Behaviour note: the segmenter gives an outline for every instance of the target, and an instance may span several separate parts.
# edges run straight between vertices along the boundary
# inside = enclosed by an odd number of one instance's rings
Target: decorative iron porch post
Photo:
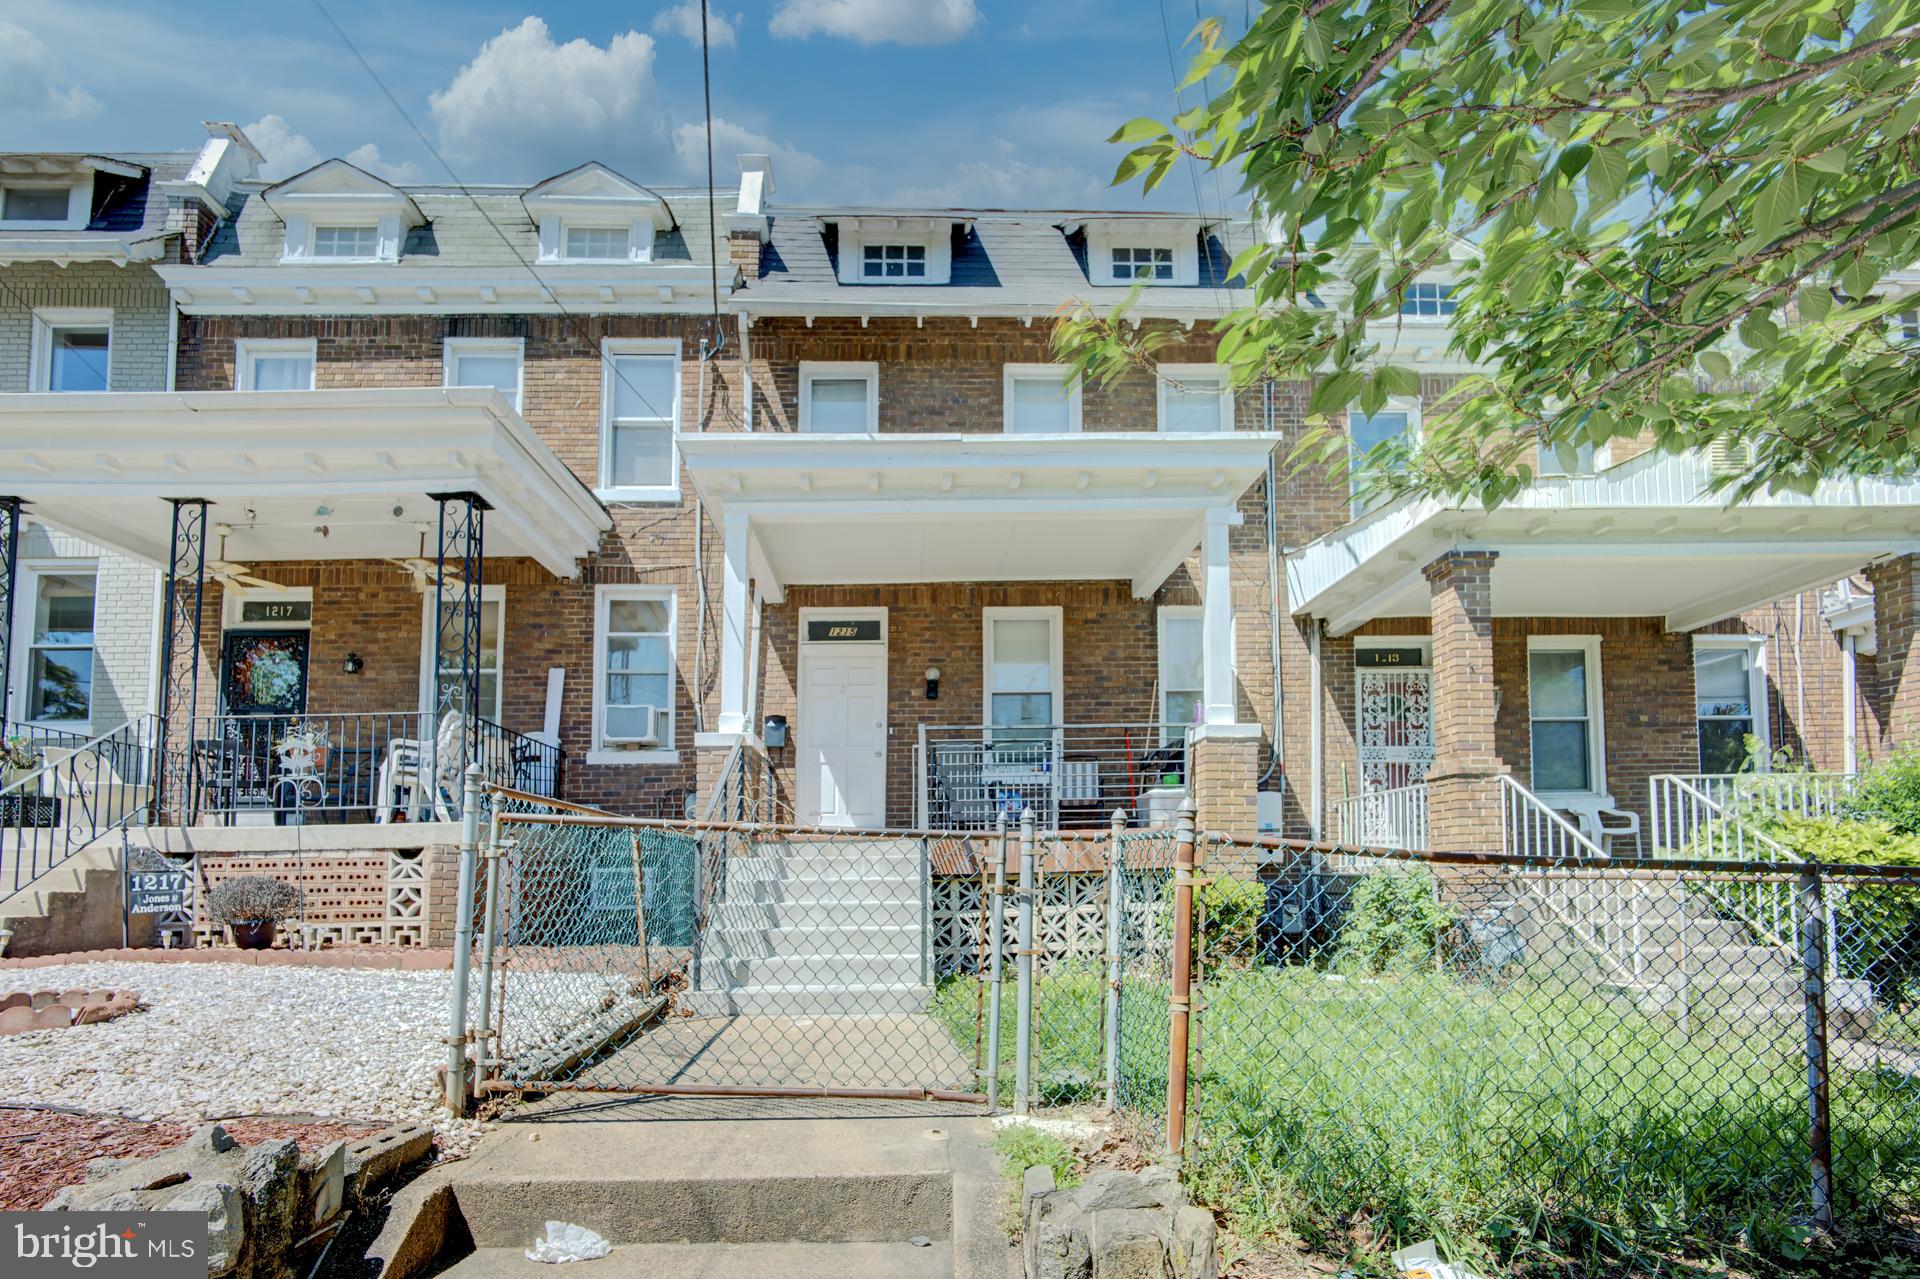
[[[444,781],[450,808],[457,808],[466,768],[480,757],[480,666],[484,514],[490,505],[475,492],[428,494],[439,506],[438,537],[436,549],[434,667],[432,721],[427,727],[433,792],[429,804],[436,804]],[[449,715],[457,716],[458,734],[442,733],[441,728]],[[441,757],[450,748],[453,758]]]
[[[13,634],[18,558],[18,541],[22,500],[16,496],[0,497],[0,726],[4,726],[11,704],[10,679],[14,657]]]
[[[193,721],[199,710],[198,689],[202,634],[208,500],[197,498],[168,499],[171,509],[170,555],[166,583],[166,613],[163,626],[154,773],[156,802],[164,820],[190,821],[192,805],[191,780]]]

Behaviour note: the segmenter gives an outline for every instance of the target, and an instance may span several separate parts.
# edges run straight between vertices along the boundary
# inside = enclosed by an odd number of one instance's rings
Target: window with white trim
[[[563,257],[572,260],[626,260],[629,256],[630,230],[626,227],[598,227],[567,224],[564,228],[564,242]]]
[[[924,244],[863,244],[862,277],[870,279],[924,279],[927,274],[927,250]]]
[[[359,260],[373,260],[379,256],[379,229],[377,224],[339,225],[317,224],[313,227],[311,257],[322,259]]]
[[[674,435],[677,426],[679,401],[679,344],[607,342],[603,357],[601,490],[629,500],[657,500],[677,498],[679,473]]]
[[[799,408],[799,428],[802,432],[837,434],[870,434],[878,431],[877,406],[878,364],[869,362],[802,362],[800,366]]]
[[[1549,477],[1582,476],[1595,474],[1600,465],[1601,451],[1589,442],[1576,445],[1543,446],[1539,449],[1537,475]]]
[[[236,341],[236,390],[248,391],[314,390],[317,347],[315,339],[266,340],[240,339]]]
[[[84,225],[85,205],[75,187],[23,184],[9,184],[0,189],[0,222],[41,226],[55,226]],[[76,216],[75,206],[79,206],[79,216]]]
[[[1599,640],[1593,637],[1530,636],[1528,654],[1528,704],[1532,790],[1542,793],[1604,794],[1603,738],[1601,715]]]
[[[521,339],[447,339],[444,348],[444,385],[451,387],[490,387],[501,392],[516,409],[520,409],[524,349]]]
[[[36,311],[33,315],[29,386],[36,391],[67,392],[96,392],[110,390],[112,310],[58,308]]]
[[[28,632],[25,719],[31,723],[85,726],[91,719],[91,687],[94,670],[96,572],[66,569],[32,573],[31,618]]]
[[[1716,637],[1696,636],[1693,656],[1696,716],[1700,772],[1708,774],[1739,773],[1748,762],[1747,738],[1757,738],[1760,757],[1754,762],[1764,766],[1768,737],[1763,641],[1742,636]]]
[[[589,763],[635,763],[668,762],[675,757],[675,596],[671,588],[636,585],[607,586],[596,590],[595,675],[593,698],[593,745]]]
[[[1007,743],[1043,739],[1058,720],[1062,695],[1061,608],[1047,607],[990,607],[983,610],[986,682],[985,717],[997,748]]]
[[[1067,366],[1044,364],[1008,364],[1003,369],[1004,429],[1007,434],[1065,434],[1079,431],[1081,427],[1081,381],[1077,374],[1070,375]]]
[[[481,585],[480,640],[477,714],[496,723],[502,722],[502,687],[505,593],[504,585]],[[423,596],[423,641],[422,661],[423,705],[430,713],[437,704],[438,688],[459,682],[461,671],[454,662],[458,649],[458,610],[449,609],[442,621],[439,646],[436,650],[432,640],[437,602],[430,589]],[[442,663],[435,669],[436,652]]]
[[[1171,281],[1174,277],[1174,256],[1171,247],[1115,245],[1112,250],[1112,267],[1114,279],[1124,281],[1136,280]]]
[[[1183,740],[1182,729],[1202,722],[1204,709],[1203,664],[1203,609],[1197,606],[1164,606],[1159,609],[1158,662],[1160,697],[1161,745]]]
[[[1172,433],[1207,433],[1233,431],[1234,427],[1234,400],[1227,371],[1223,366],[1208,364],[1161,364],[1158,368],[1158,430]]]
[[[1403,316],[1413,318],[1442,318],[1456,313],[1457,304],[1452,297],[1455,285],[1429,281],[1415,281],[1407,286],[1398,312]]]
[[[1394,440],[1415,440],[1419,435],[1421,403],[1417,399],[1394,397],[1376,413],[1368,414],[1356,407],[1348,411],[1350,490],[1356,496],[1356,515],[1366,509],[1357,499],[1365,480],[1363,470],[1373,449]]]

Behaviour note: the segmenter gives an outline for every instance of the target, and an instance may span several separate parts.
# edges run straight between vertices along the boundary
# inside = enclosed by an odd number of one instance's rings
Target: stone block
[[[348,1145],[345,1152],[345,1173],[348,1197],[356,1204],[396,1175],[428,1157],[431,1153],[433,1133],[429,1126],[417,1122],[392,1125],[378,1133]]]
[[[1218,1269],[1215,1222],[1211,1212],[1202,1207],[1182,1204],[1173,1210],[1171,1233],[1168,1252],[1174,1279],[1217,1279]]]
[[[1071,1192],[1078,1207],[1089,1214],[1112,1210],[1135,1210],[1159,1208],[1161,1204],[1157,1194],[1135,1174],[1117,1169],[1099,1169],[1090,1174],[1080,1187]]]
[[[1138,1184],[1161,1206],[1170,1210],[1178,1207],[1186,1202],[1184,1190],[1180,1185],[1176,1170],[1167,1165],[1151,1165],[1137,1173]]]
[[[1052,1168],[1047,1166],[1032,1166],[1024,1170],[1020,1218],[1023,1224],[1032,1221],[1034,1200],[1056,1191],[1056,1181]]]
[[[1067,1193],[1057,1192],[1037,1200],[1029,1232],[1028,1279],[1088,1279],[1092,1274],[1090,1220]]]
[[[245,1209],[238,1188],[225,1181],[191,1180],[161,1205],[168,1211],[204,1212],[208,1218],[207,1263],[209,1277],[230,1274],[238,1267],[246,1240]]]
[[[1089,1214],[1093,1279],[1168,1279],[1169,1223],[1165,1211],[1156,1208],[1114,1208]]]
[[[299,1160],[301,1188],[299,1201],[311,1209],[305,1228],[309,1230],[327,1222],[340,1212],[344,1205],[346,1154],[347,1143],[343,1140],[334,1142],[318,1151],[301,1153]]]

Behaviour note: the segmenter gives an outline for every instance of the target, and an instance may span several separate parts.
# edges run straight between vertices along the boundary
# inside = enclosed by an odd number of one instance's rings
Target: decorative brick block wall
[[[303,932],[309,944],[334,943],[398,945],[445,945],[451,943],[451,926],[441,941],[429,926],[430,913],[436,906],[450,914],[455,894],[450,880],[441,884],[436,864],[444,850],[431,847],[423,850],[321,851],[259,855],[199,854],[194,928],[198,945],[225,944],[225,929],[215,926],[206,913],[207,893],[225,879],[260,874],[295,885],[304,895],[302,918],[281,924],[283,936]]]

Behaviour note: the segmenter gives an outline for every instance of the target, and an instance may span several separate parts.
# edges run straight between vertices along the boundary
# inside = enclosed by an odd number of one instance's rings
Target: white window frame
[[[283,225],[283,245],[281,262],[324,266],[398,262],[405,231],[401,215],[357,202],[351,209],[337,208],[328,211],[323,221],[310,212],[289,213]],[[315,256],[316,233],[321,226],[361,228],[370,225],[375,229],[375,247],[372,255],[353,257]]]
[[[8,717],[24,724],[84,733],[91,737],[95,706],[92,687],[101,677],[100,622],[100,576],[98,560],[23,559],[18,565],[15,598],[13,673],[9,683],[14,706],[0,709]],[[88,717],[84,720],[37,720],[27,717],[32,695],[28,683],[32,668],[34,618],[41,578],[52,576],[83,576],[93,576],[95,588],[94,639],[89,647],[93,660],[93,674],[89,689]]]
[[[983,729],[990,733],[994,727],[992,719],[994,649],[993,640],[995,621],[1045,619],[1050,625],[1050,665],[1053,724],[1065,723],[1063,645],[1064,613],[1062,606],[989,606],[982,609],[982,667],[981,712]]]
[[[1346,411],[1346,432],[1348,440],[1349,498],[1352,515],[1357,518],[1376,507],[1361,504],[1358,492],[1360,480],[1355,468],[1363,455],[1356,449],[1353,428],[1353,419],[1356,414],[1370,417],[1393,412],[1405,412],[1408,416],[1408,426],[1404,437],[1417,444],[1422,437],[1422,399],[1416,396],[1390,396],[1376,414],[1367,414],[1358,403],[1350,404]]]
[[[243,338],[235,340],[235,389],[239,391],[254,391],[254,361],[258,358],[305,356],[309,362],[309,385],[304,389],[313,390],[317,384],[317,340],[312,338],[298,339],[258,339]]]
[[[511,355],[516,364],[516,387],[509,398],[516,411],[521,411],[523,403],[525,364],[523,338],[446,338],[443,344],[443,385],[449,388],[462,385],[454,380],[458,358],[468,355],[483,356]]]
[[[305,257],[312,261],[324,263],[364,263],[382,261],[381,248],[383,241],[381,222],[375,219],[370,221],[313,221],[309,223]],[[318,253],[317,244],[321,231],[366,231],[371,233],[372,251],[364,254],[344,255]]]
[[[11,231],[50,230],[84,230],[91,218],[91,183],[77,184],[34,180],[28,177],[0,183],[0,213],[4,213],[4,194],[7,189],[65,189],[67,193],[67,216],[62,219],[26,219],[10,220],[0,217],[0,229]]]
[[[798,429],[803,434],[812,432],[811,417],[812,384],[815,379],[842,380],[864,379],[868,384],[867,434],[878,433],[879,409],[878,401],[879,367],[877,362],[841,361],[801,361],[799,370]]]
[[[1171,245],[1148,243],[1123,243],[1115,242],[1109,250],[1110,283],[1130,285],[1137,282],[1153,285],[1168,285],[1174,283],[1177,269],[1175,251]],[[1125,253],[1130,256],[1144,252],[1149,256],[1146,264],[1153,272],[1143,276],[1138,273],[1138,268],[1143,264],[1137,261],[1129,262],[1127,275],[1120,272],[1119,254]],[[1162,263],[1156,259],[1158,255],[1165,255],[1166,276],[1162,276],[1157,272]]]
[[[538,260],[544,263],[586,265],[625,262],[645,263],[653,261],[657,230],[650,211],[631,218],[614,216],[570,218],[551,213],[543,215],[538,222]],[[627,240],[624,249],[613,257],[569,257],[566,253],[568,234],[571,229],[624,232]]]
[[[859,272],[862,283],[903,283],[926,284],[931,266],[929,246],[921,240],[888,240],[863,241],[860,252]],[[890,249],[901,250],[902,273],[896,276],[885,273],[886,253]],[[913,264],[908,250],[919,249],[921,270],[917,275],[906,269]],[[877,274],[867,270],[870,264],[868,254],[879,251],[881,271]]]
[[[1157,403],[1156,430],[1168,432],[1168,414],[1172,389],[1168,381],[1191,386],[1194,379],[1217,379],[1221,385],[1219,433],[1230,433],[1236,429],[1236,406],[1230,371],[1227,366],[1216,363],[1163,363],[1157,366]]]
[[[1173,732],[1175,728],[1190,730],[1200,726],[1195,724],[1173,725],[1165,720],[1165,700],[1171,684],[1168,667],[1167,624],[1170,620],[1204,621],[1204,605],[1163,605],[1158,608],[1156,620],[1156,696],[1159,700],[1154,708],[1155,721],[1159,724],[1159,744],[1164,747],[1178,741]],[[1201,705],[1204,712],[1205,692],[1203,687],[1193,690],[1200,694]],[[1204,639],[1203,635],[1201,659],[1204,668]]]
[[[37,392],[51,392],[53,336],[58,329],[106,328],[108,335],[107,366],[107,388],[112,389],[113,354],[115,345],[113,328],[114,312],[111,308],[36,308],[32,315],[29,373],[29,388]]]
[[[1749,695],[1753,724],[1753,734],[1763,747],[1755,763],[1759,771],[1771,771],[1771,730],[1766,659],[1767,641],[1764,636],[1737,635],[1694,635],[1693,649],[1747,650],[1751,655],[1749,670]],[[1692,691],[1694,732],[1697,759],[1698,743],[1698,696],[1696,683]],[[1690,654],[1690,678],[1692,674],[1692,663]]]
[[[593,632],[593,679],[591,699],[591,735],[586,756],[587,765],[644,765],[679,764],[681,756],[677,746],[680,730],[677,651],[679,618],[675,587],[649,584],[602,584],[595,588]],[[605,719],[605,693],[607,670],[605,639],[610,629],[610,603],[622,599],[658,600],[666,603],[669,677],[668,746],[643,750],[615,750],[601,744]]]
[[[1082,432],[1082,377],[1076,372],[1068,382],[1069,366],[1049,363],[1007,363],[1003,367],[1003,434],[1014,435],[1014,387],[1017,382],[1025,380],[1037,381],[1050,380],[1057,383],[1067,382],[1067,431],[1072,434]]]
[[[1528,754],[1528,785],[1550,806],[1568,799],[1609,798],[1611,794],[1606,775],[1604,675],[1601,663],[1601,635],[1529,635],[1527,644],[1528,666],[1526,671]],[[1536,719],[1533,712],[1530,666],[1532,653],[1542,651],[1581,651],[1585,656],[1590,790],[1546,791],[1533,787],[1533,766],[1532,726]]]
[[[603,339],[601,353],[601,372],[600,443],[596,495],[607,501],[634,502],[678,502],[680,495],[680,463],[677,439],[681,429],[682,389],[682,346],[676,339]],[[674,403],[667,419],[670,436],[670,482],[666,484],[617,486],[610,483],[613,436],[614,381],[616,374],[615,356],[669,356],[673,362]]]
[[[1451,294],[1460,287],[1454,280],[1417,279],[1408,285],[1405,300],[1405,305],[1418,305],[1412,291],[1422,288],[1448,290],[1448,294],[1435,300],[1436,313],[1430,315],[1404,310],[1397,311],[1395,319],[1409,323],[1445,325],[1452,322],[1452,314],[1439,312],[1439,308],[1451,302],[1457,311],[1458,302]]]
[[[434,641],[436,626],[436,597],[430,583],[422,595],[422,620],[420,670],[420,707],[430,723],[435,708],[437,676],[434,663]],[[505,661],[505,640],[508,620],[505,584],[483,584],[481,588],[482,606],[498,603],[501,611],[495,646],[496,703],[489,713],[484,709],[481,717],[503,725],[504,695],[506,682]]]

